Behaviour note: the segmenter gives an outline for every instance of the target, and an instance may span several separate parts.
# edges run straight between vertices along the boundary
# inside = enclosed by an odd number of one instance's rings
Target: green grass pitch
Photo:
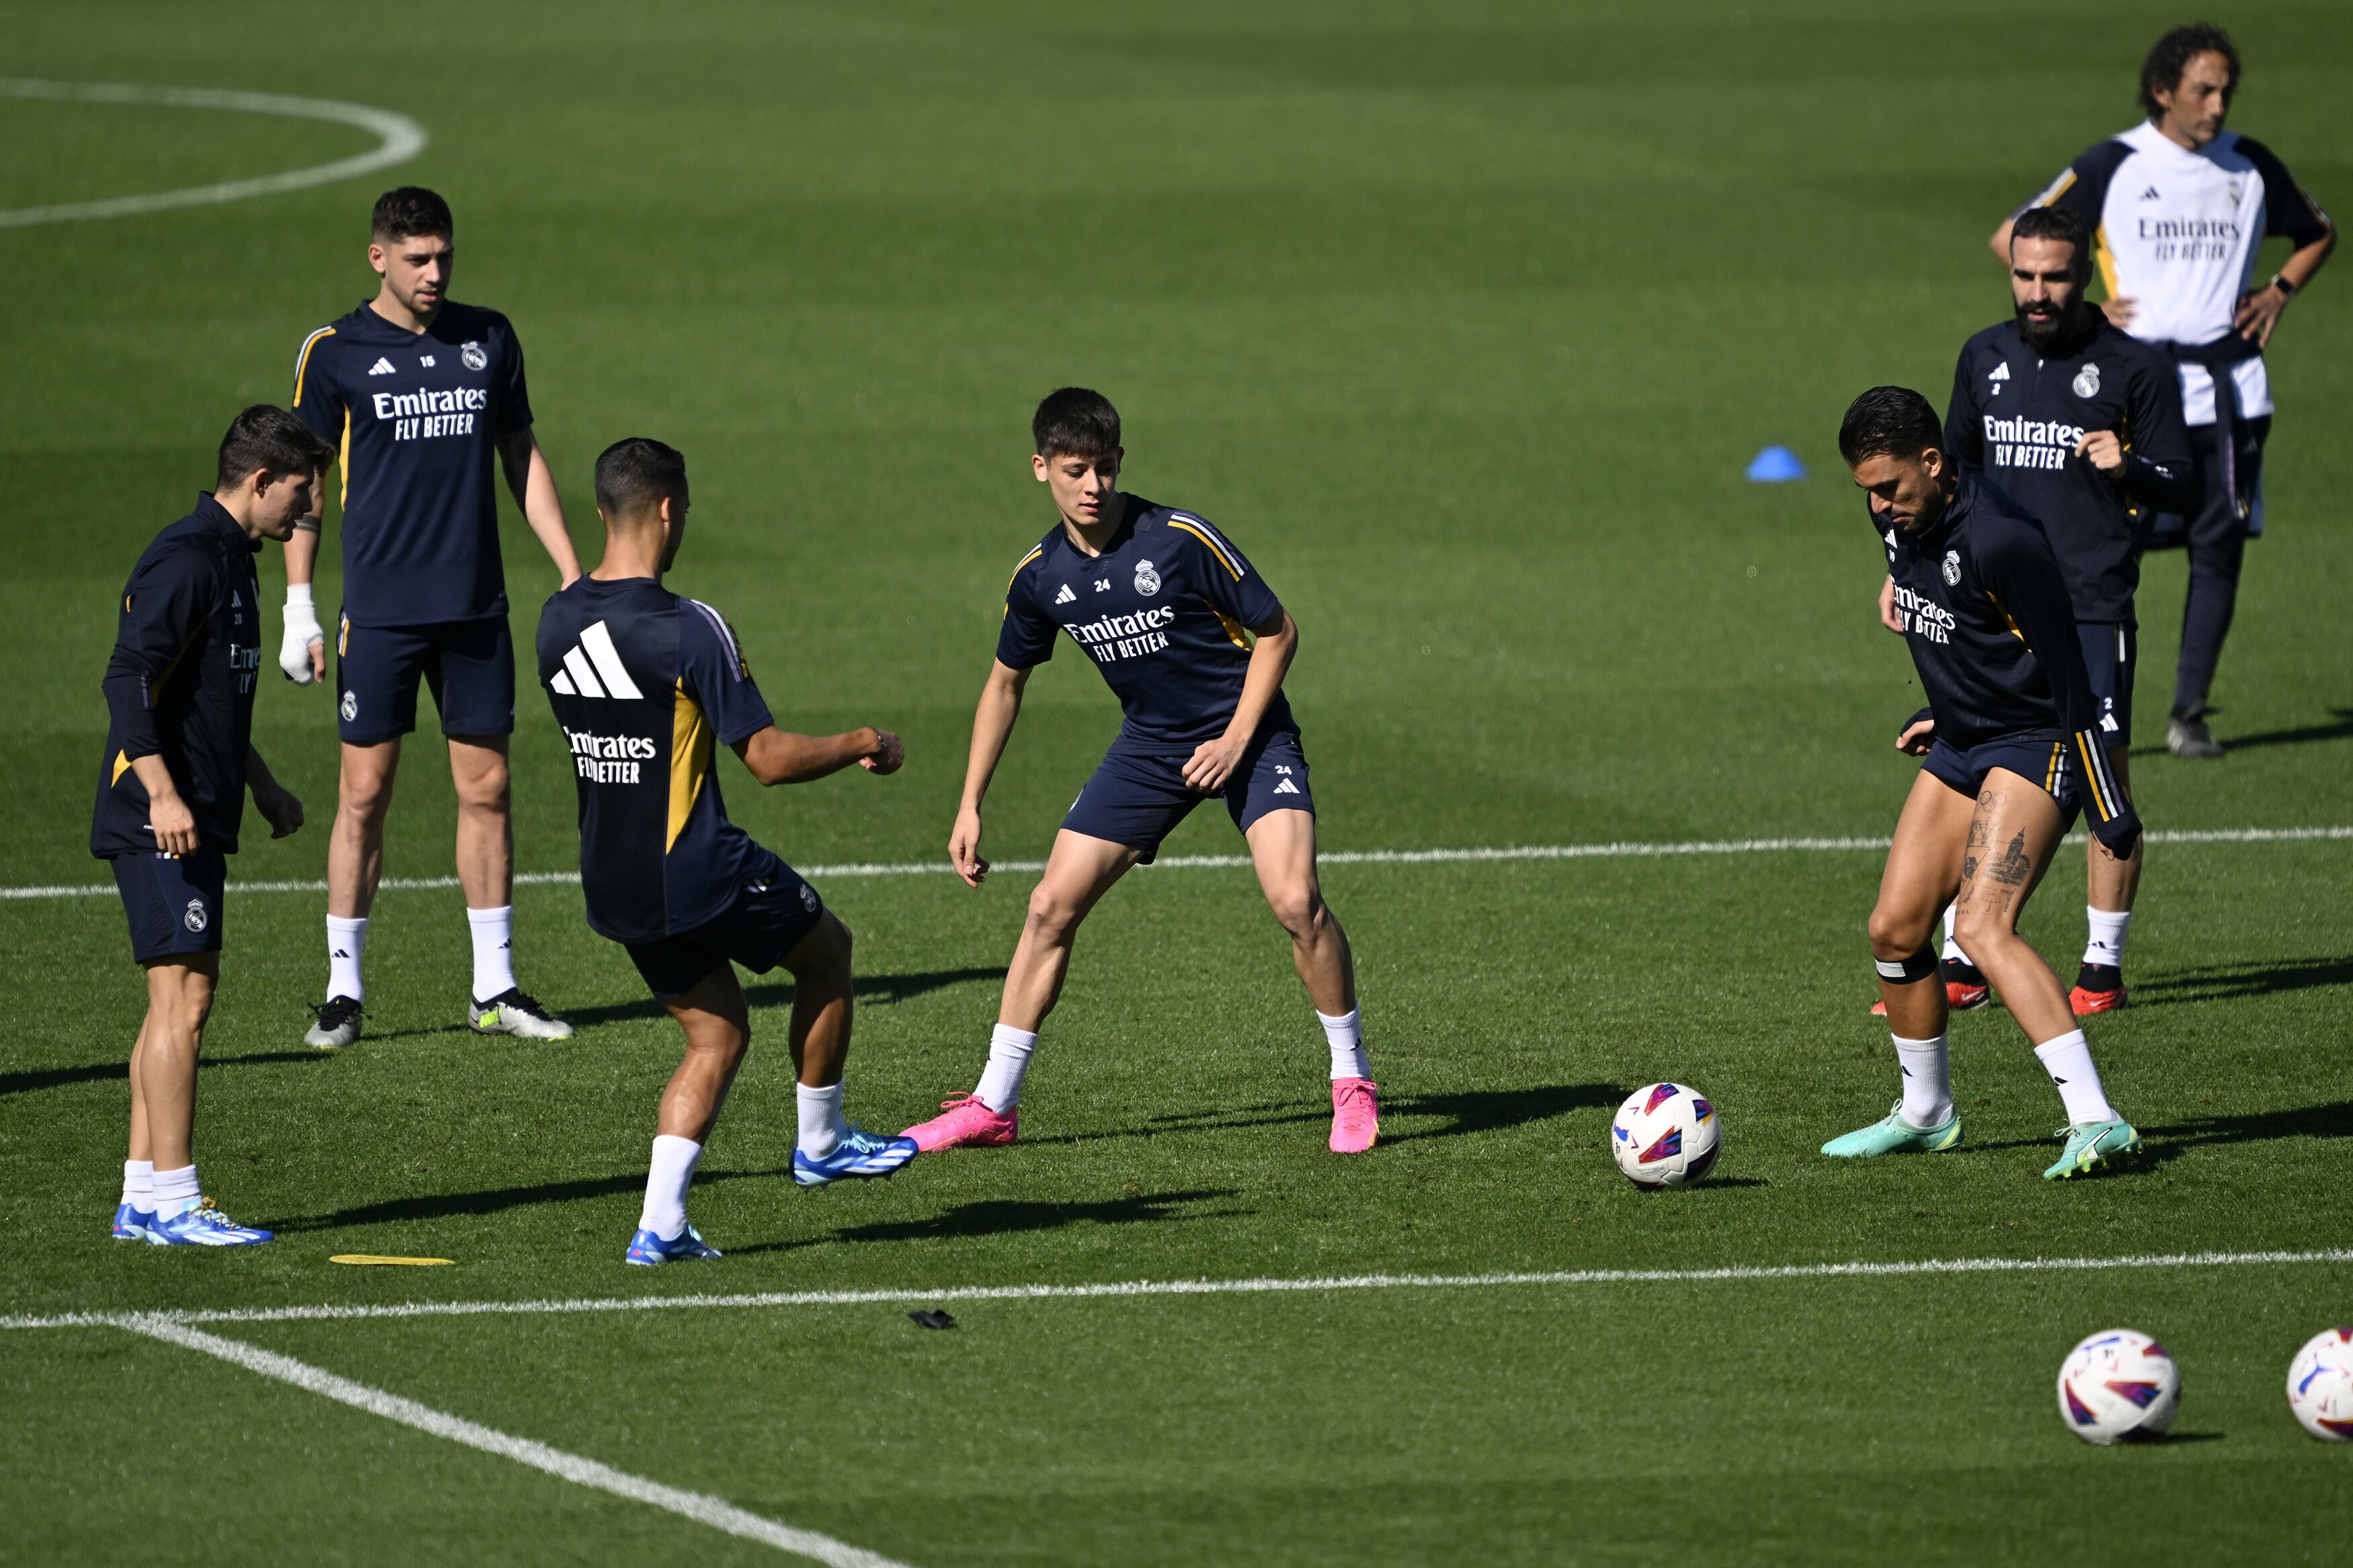
[[[2109,1087],[2154,1149],[2137,1173],[2046,1186],[2056,1098],[2003,1013],[1956,1020],[1956,1074],[1970,1142],[1956,1155],[1840,1168],[1813,1152],[1893,1093],[1862,930],[1880,862],[1870,850],[1331,868],[1328,892],[1353,935],[1387,1111],[1381,1149],[1345,1163],[1323,1151],[1323,1045],[1247,871],[1166,867],[1134,875],[1089,925],[1009,1151],[941,1155],[871,1188],[797,1192],[780,984],[756,984],[755,1046],[692,1200],[724,1262],[655,1275],[620,1267],[674,1033],[560,883],[518,891],[523,983],[585,1026],[560,1048],[463,1033],[466,937],[455,890],[388,890],[371,937],[370,1034],[333,1058],[299,1044],[323,975],[318,894],[237,893],[198,1135],[208,1188],[281,1239],[250,1255],[188,1255],[106,1241],[141,994],[112,898],[0,899],[0,1316],[744,1292],[907,1291],[870,1304],[210,1324],[207,1332],[906,1563],[2339,1562],[2353,1458],[2295,1429],[2279,1392],[2294,1348],[2353,1309],[2348,1263],[955,1300],[950,1333],[904,1315],[954,1288],[2342,1249],[2353,1163],[2353,840],[2157,844],[2133,940],[2134,1008],[2090,1025]],[[733,815],[797,864],[938,860],[1006,572],[1050,521],[1024,463],[1028,409],[1053,384],[1098,384],[1123,406],[1135,490],[1205,510],[1252,553],[1304,628],[1293,679],[1330,851],[1884,834],[1910,774],[1888,743],[1916,688],[1872,608],[1880,563],[1830,437],[1855,390],[1894,379],[1944,399],[1957,343],[2008,307],[1983,236],[2074,151],[2129,122],[2139,54],[2171,16],[2137,6],[1331,5],[38,7],[0,5],[9,76],[291,92],[400,110],[433,141],[396,173],[178,214],[0,230],[10,295],[0,432],[12,625],[0,658],[0,885],[102,883],[84,847],[112,595],[144,540],[185,508],[236,406],[284,395],[301,336],[364,297],[366,203],[396,179],[441,188],[460,218],[459,295],[508,310],[528,347],[538,427],[591,559],[590,457],[625,433],[678,443],[696,475],[696,527],[673,584],[727,609],[784,723],[900,728],[909,768],[765,795],[725,763]],[[775,1548],[542,1473],[116,1326],[0,1330],[0,1558],[29,1563],[755,1563]],[[2282,416],[2219,698],[2222,763],[2181,764],[2159,747],[2184,576],[2178,553],[2147,563],[2135,787],[2158,831],[2353,825],[2353,263],[2341,258],[2290,310],[2270,359]],[[1029,881],[906,875],[819,881],[860,941],[850,1114],[895,1130],[973,1079]],[[312,121],[0,99],[0,210],[198,184],[353,156],[367,136]],[[2249,74],[2232,122],[2272,143],[2325,204],[2353,209],[2353,21],[2340,5],[2232,7]],[[1068,651],[1039,677],[988,815],[992,854],[1035,858],[1117,721],[1102,685]],[[2123,1324],[2164,1339],[2186,1370],[2177,1442],[2094,1451],[2061,1430],[2051,1378],[2076,1338]],[[1719,1179],[1679,1195],[1632,1191],[1603,1147],[1616,1100],[1659,1077],[1696,1082],[1725,1108]],[[258,741],[312,810],[311,830],[238,858],[241,881],[320,878],[335,778],[329,698],[268,683]],[[572,790],[550,715],[526,684],[516,744],[518,867],[572,865]],[[388,856],[394,877],[446,876],[453,805],[430,731],[409,752]],[[2029,932],[2063,968],[2083,938],[2073,849],[2030,912]],[[512,511],[506,550],[522,642],[553,579]],[[1811,479],[1751,487],[1740,469],[1767,442],[1793,446]],[[1203,810],[1167,852],[1230,853],[1223,813]],[[337,1252],[434,1254],[454,1268],[338,1269]]]

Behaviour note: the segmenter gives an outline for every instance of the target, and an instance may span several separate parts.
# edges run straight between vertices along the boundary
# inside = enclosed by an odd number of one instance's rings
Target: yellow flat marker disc
[[[361,1266],[428,1267],[454,1265],[455,1260],[442,1258],[346,1254],[332,1256],[328,1261],[337,1264]]]

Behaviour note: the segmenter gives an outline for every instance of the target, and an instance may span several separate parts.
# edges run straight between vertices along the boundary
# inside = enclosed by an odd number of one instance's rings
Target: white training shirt
[[[2183,149],[2146,121],[2084,152],[2028,205],[2059,205],[2077,210],[2094,226],[2096,258],[2109,296],[2137,301],[2126,331],[2144,342],[2203,345],[2231,331],[2239,299],[2249,288],[2259,246],[2267,235],[2285,235],[2299,248],[2328,232],[2328,218],[2269,150],[2255,141],[2226,130],[2200,150]],[[2189,426],[2211,424],[2215,418],[2213,382],[2206,367],[2185,363],[2179,365],[2185,417]],[[2242,414],[2248,417],[2273,412],[2264,364],[2259,354],[2233,366]]]

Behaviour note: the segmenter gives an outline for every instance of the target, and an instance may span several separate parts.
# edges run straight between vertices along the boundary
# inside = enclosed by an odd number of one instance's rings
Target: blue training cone
[[[1771,445],[1763,449],[1746,469],[1746,478],[1752,482],[1778,483],[1800,480],[1806,477],[1806,469],[1796,455],[1784,446]]]

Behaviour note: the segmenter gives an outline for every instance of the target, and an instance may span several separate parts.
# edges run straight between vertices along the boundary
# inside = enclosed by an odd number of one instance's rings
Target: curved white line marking
[[[63,82],[0,78],[0,98],[214,110],[318,120],[351,125],[375,134],[381,141],[375,150],[332,163],[264,176],[164,192],[0,211],[0,229],[51,223],[140,215],[189,206],[232,202],[345,179],[410,160],[427,146],[429,135],[414,119],[393,111],[353,103],[226,89]]]

